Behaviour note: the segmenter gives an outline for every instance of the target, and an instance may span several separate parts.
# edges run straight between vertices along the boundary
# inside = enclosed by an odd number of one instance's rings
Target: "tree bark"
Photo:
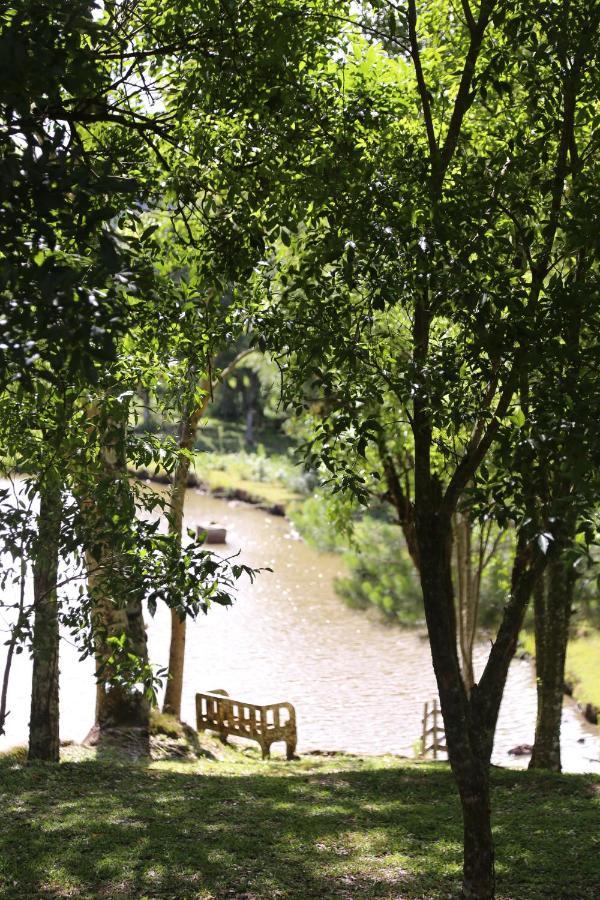
[[[558,508],[554,526],[555,542],[551,548],[546,578],[540,581],[536,594],[534,631],[536,652],[537,696],[538,701],[534,747],[529,767],[561,771],[560,737],[565,675],[565,666],[576,573],[570,553],[575,544],[578,517],[577,506],[578,494],[585,496],[583,484],[580,492],[568,475],[569,464],[582,471],[589,463],[586,454],[586,442],[582,434],[572,427],[565,434],[559,461],[559,472],[550,480],[552,501]],[[570,351],[561,382],[561,389],[575,406],[580,400],[581,346],[582,309],[581,294],[577,289],[588,269],[588,262],[583,249],[579,255],[574,277],[575,289],[564,332],[564,339]]]
[[[458,609],[458,628],[462,670],[467,694],[471,693],[475,683],[473,660],[473,652],[477,623],[477,611],[479,596],[479,585],[475,583],[472,570],[472,531],[473,525],[467,512],[463,511],[455,515],[453,524],[456,548],[457,589]]]
[[[171,609],[171,638],[170,643],[168,677],[162,711],[180,719],[182,698],[186,636],[186,619],[181,617],[176,609]],[[171,518],[169,524],[169,533],[175,535],[176,540],[181,545],[185,496],[190,465],[190,460],[187,454],[180,456],[175,470],[171,496]],[[180,429],[180,448],[188,452],[192,449],[199,419],[204,408],[195,409],[195,413],[183,420]]]
[[[99,728],[127,726],[148,727],[150,707],[144,691],[123,681],[111,661],[116,652],[109,639],[125,637],[125,651],[134,655],[142,666],[148,666],[147,640],[141,598],[135,597],[124,603],[115,594],[115,586],[119,581],[119,553],[110,540],[111,524],[106,518],[106,513],[92,497],[82,501],[91,533],[97,532],[93,550],[86,553],[88,572],[88,586],[92,602],[92,626],[95,652],[97,688],[96,695],[96,723]],[[120,479],[126,479],[125,443],[127,424],[126,413],[118,422],[109,416],[100,426],[101,461],[104,471],[103,476],[109,493],[113,492],[112,502],[130,507],[130,515],[135,517],[135,509],[127,490],[120,491]],[[96,408],[92,415],[99,416]]]
[[[201,387],[205,392],[204,397],[192,412],[188,412],[181,421],[180,428],[179,447],[183,452],[180,456],[174,473],[171,494],[169,530],[180,546],[182,539],[185,496],[190,466],[189,454],[193,448],[198,424],[210,401],[210,383],[204,380]],[[171,609],[171,638],[170,643],[168,677],[163,704],[163,711],[180,719],[182,698],[187,624],[186,619],[175,609]]]
[[[486,744],[481,738],[479,723],[475,720],[463,679],[456,644],[457,635],[452,580],[452,525],[450,516],[439,511],[439,506],[436,502],[430,509],[417,510],[417,530],[421,563],[420,575],[434,670],[436,677],[444,721],[449,760],[458,788],[463,813],[464,843],[463,892],[465,897],[480,900],[492,900],[495,888],[494,851],[491,829],[489,791],[489,757]]]
[[[554,555],[549,561],[545,579],[540,580],[539,593],[535,607],[535,629],[537,684],[537,710],[535,742],[529,767],[561,771],[561,758],[560,741],[566,657],[571,612],[575,582],[575,571],[567,552],[563,551]]]
[[[107,639],[125,635],[127,650],[135,655],[143,665],[148,665],[147,639],[141,601],[136,600],[122,607],[106,589],[106,579],[102,574],[92,575],[93,568],[100,573],[105,562],[102,558],[89,561],[91,570],[88,580],[94,606],[94,635],[97,685],[96,694],[96,724],[101,728],[131,726],[148,727],[150,707],[144,692],[138,688],[123,684],[116,677],[110,662],[114,649]]]
[[[433,664],[443,714],[449,759],[461,799],[464,833],[463,896],[475,900],[493,900],[495,889],[494,849],[491,829],[489,767],[498,713],[509,666],[516,648],[519,631],[541,561],[532,555],[531,548],[523,534],[519,534],[513,567],[510,598],[484,673],[469,695],[463,679],[458,653],[452,577],[452,519],[440,507],[435,479],[431,480],[430,503],[417,508],[417,531],[421,563],[420,575]]]
[[[183,684],[186,638],[187,624],[185,619],[181,619],[176,610],[171,609],[171,634],[169,656],[168,677],[163,704],[163,712],[175,716],[177,720],[181,718],[181,711]]]
[[[217,380],[211,383],[208,378],[203,378],[199,386],[204,395],[198,404],[185,412],[180,424],[179,437],[179,447],[182,451],[174,473],[171,493],[169,531],[181,545],[182,540],[185,494],[190,466],[189,453],[193,450],[198,425],[212,398],[211,391],[219,382],[227,378],[242,360],[252,353],[252,349],[242,351],[227,365]],[[177,610],[171,608],[171,634],[169,656],[168,676],[163,705],[163,711],[180,719],[182,699],[187,623]]]
[[[480,766],[475,765],[469,778],[458,783],[463,817],[463,835],[464,853],[463,876],[463,896],[469,900],[487,900],[494,897],[495,875],[494,846],[491,827],[490,789],[488,764],[482,761]]]
[[[33,565],[34,596],[33,665],[28,759],[59,762],[60,751],[59,730],[59,624],[57,598],[57,578],[59,555],[61,520],[61,485],[57,479],[49,476],[40,483],[40,507],[38,517],[38,534]]]

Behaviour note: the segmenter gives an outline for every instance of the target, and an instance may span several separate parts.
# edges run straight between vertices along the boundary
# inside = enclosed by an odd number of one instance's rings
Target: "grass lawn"
[[[194,471],[201,482],[207,485],[210,491],[231,494],[242,491],[255,502],[270,505],[280,505],[285,507],[292,502],[299,500],[299,495],[285,486],[281,481],[267,481],[251,477],[252,473],[247,473],[247,467],[239,461],[236,455],[231,454],[228,459],[226,455],[221,456],[215,465],[214,459],[197,457],[194,462]]]
[[[296,465],[287,453],[267,453],[263,445],[255,451],[220,452],[197,448],[191,466],[190,475],[212,492],[226,496],[240,496],[250,502],[269,506],[277,505],[286,508],[291,504],[301,502],[308,493],[302,468]],[[164,483],[169,482],[169,476],[162,465],[150,465],[148,469],[129,466],[130,474],[145,477],[150,476]]]
[[[222,454],[243,452],[249,449],[245,440],[245,423],[241,421],[220,420],[210,416],[205,416],[201,421],[198,428],[195,447],[197,451],[214,452]],[[256,429],[255,440],[265,448],[267,454],[285,454],[289,448],[295,443],[281,431],[271,427],[266,423],[265,427]]]
[[[600,709],[600,633],[595,632],[585,636],[578,636],[571,640],[568,647],[566,665],[567,678],[573,681],[575,696],[584,703],[590,702]]]
[[[575,698],[583,704],[591,703],[600,709],[600,633],[589,630],[591,632],[583,636],[578,635],[571,638],[568,645],[565,669],[566,680],[573,684]],[[525,650],[535,656],[535,643],[533,632],[527,631],[521,635],[521,642]]]
[[[0,896],[14,898],[74,897],[97,898],[291,898],[435,898],[449,900],[459,888],[461,859],[461,833],[459,807],[446,765],[414,764],[391,758],[307,757],[290,764],[276,760],[266,763],[239,751],[227,751],[224,762],[125,764],[91,758],[54,765],[28,765],[11,758],[0,759],[2,826],[0,830]],[[600,897],[600,778],[495,770],[493,798],[497,847],[498,898],[516,900],[581,900]]]

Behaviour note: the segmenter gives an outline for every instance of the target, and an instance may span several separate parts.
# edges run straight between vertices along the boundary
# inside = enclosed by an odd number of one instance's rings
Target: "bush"
[[[328,496],[322,493],[316,493],[301,503],[291,507],[288,514],[295,527],[308,544],[319,550],[333,552],[348,548],[348,538],[335,521],[334,508]]]
[[[349,571],[348,577],[338,578],[335,584],[336,591],[349,607],[365,609],[371,605],[377,607],[386,617],[405,625],[421,624],[423,620],[423,609],[421,592],[415,567],[408,553],[399,527],[379,522],[371,518],[366,518],[356,528],[354,546],[343,555]]]

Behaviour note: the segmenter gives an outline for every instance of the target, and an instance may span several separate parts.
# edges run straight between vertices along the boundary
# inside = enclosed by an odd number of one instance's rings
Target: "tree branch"
[[[518,539],[511,578],[511,593],[509,602],[505,608],[503,618],[483,673],[476,690],[476,701],[485,729],[493,734],[498,714],[509,666],[514,654],[524,615],[534,586],[546,566],[546,558],[536,546],[528,542],[521,530]]]
[[[465,16],[465,20],[470,32],[472,33],[476,27],[476,23],[468,0],[461,0],[462,9]]]
[[[483,37],[493,10],[496,4],[496,0],[483,0],[477,22],[473,21],[473,27],[467,22],[471,37],[448,129],[440,155],[440,166],[439,179],[443,178],[457,146],[464,118],[474,99],[474,93],[472,87],[477,62],[481,48]]]
[[[415,0],[408,0],[408,24],[410,47],[410,54],[413,61],[426,129],[433,172],[437,172],[439,157],[439,150],[435,133],[431,108],[430,95],[426,83],[422,67],[417,32],[417,13]]]
[[[514,361],[497,404],[487,428],[481,437],[482,424],[478,425],[474,431],[464,455],[456,468],[444,495],[442,503],[445,510],[451,514],[455,508],[462,492],[477,470],[488,451],[497,433],[501,420],[506,414],[517,385],[518,361],[524,355],[521,348],[517,353],[518,359]]]
[[[398,521],[400,525],[412,560],[418,571],[420,567],[420,558],[415,526],[414,507],[408,495],[403,488],[394,463],[382,440],[378,444],[378,449],[388,488],[388,496],[398,516]]]

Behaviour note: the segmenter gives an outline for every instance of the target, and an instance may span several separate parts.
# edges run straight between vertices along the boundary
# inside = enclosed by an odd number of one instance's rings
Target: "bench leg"
[[[295,759],[296,747],[296,738],[286,741],[286,759],[289,761]]]
[[[266,742],[260,742],[261,751],[263,760],[270,758],[270,743]]]
[[[221,742],[221,743],[226,744],[228,743],[228,732],[225,730],[219,733],[219,738]]]

